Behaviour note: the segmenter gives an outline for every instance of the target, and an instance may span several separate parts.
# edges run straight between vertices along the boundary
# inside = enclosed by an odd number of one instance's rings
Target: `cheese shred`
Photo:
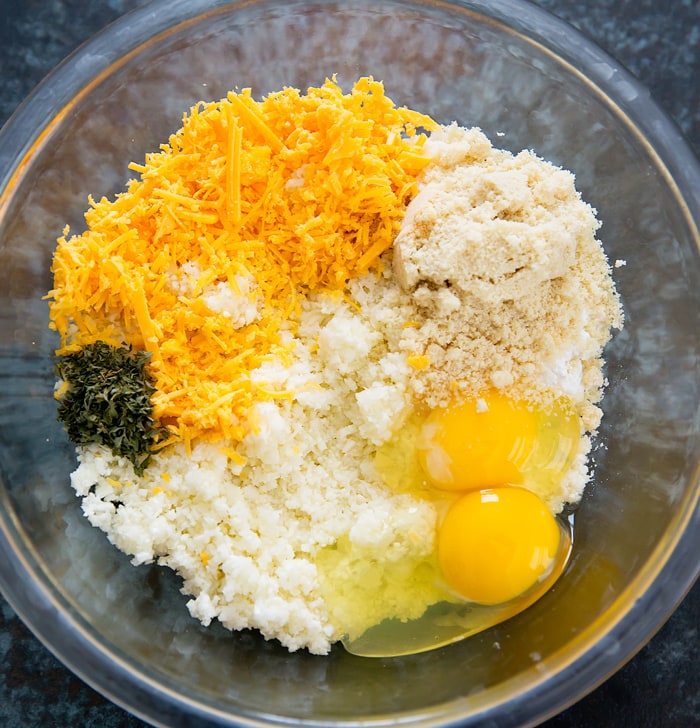
[[[182,128],[142,163],[129,165],[136,175],[114,199],[91,200],[83,234],[60,236],[53,262],[54,288],[49,294],[51,325],[61,336],[59,357],[97,341],[149,351],[157,390],[153,398],[154,416],[188,447],[197,438],[241,440],[253,403],[291,395],[250,381],[249,373],[272,356],[289,357],[281,330],[304,296],[321,289],[344,290],[348,280],[379,266],[379,256],[392,245],[409,201],[417,194],[416,179],[430,160],[423,152],[426,133],[438,127],[431,118],[395,105],[384,93],[382,83],[362,77],[346,95],[333,79],[304,93],[288,87],[257,102],[248,88],[213,103],[198,103],[184,116]]]

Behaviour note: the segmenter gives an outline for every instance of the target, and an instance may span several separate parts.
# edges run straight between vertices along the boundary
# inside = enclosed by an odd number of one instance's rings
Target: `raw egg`
[[[468,492],[453,503],[446,514],[437,534],[437,556],[442,573],[449,586],[461,597],[476,604],[493,605],[507,602],[525,593],[546,575],[554,563],[560,545],[561,531],[557,522],[541,499],[529,490],[514,485]]]
[[[416,441],[416,450],[420,464],[432,485],[442,490],[465,491],[495,487],[507,484],[525,485],[534,478],[541,486],[546,482],[558,483],[569,469],[580,439],[580,420],[564,400],[558,400],[545,408],[512,399],[496,391],[490,391],[477,398],[432,411],[425,420]]]

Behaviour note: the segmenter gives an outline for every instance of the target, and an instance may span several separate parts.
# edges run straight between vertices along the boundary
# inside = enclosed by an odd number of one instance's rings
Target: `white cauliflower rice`
[[[189,457],[180,444],[157,455],[142,478],[135,477],[131,463],[96,445],[79,448],[80,465],[71,478],[89,521],[106,532],[114,545],[132,555],[135,565],[157,561],[181,573],[184,592],[194,595],[188,606],[192,615],[206,624],[216,617],[230,629],[253,627],[294,651],[302,647],[323,655],[346,632],[360,633],[398,601],[400,613],[419,614],[440,596],[437,588],[418,593],[410,588],[412,571],[432,555],[436,512],[427,501],[386,489],[372,464],[376,446],[385,441],[410,413],[409,380],[412,372],[395,340],[402,321],[410,319],[410,298],[396,287],[389,276],[368,275],[351,283],[350,292],[360,310],[338,296],[322,295],[306,301],[294,348],[295,362],[288,368],[274,362],[250,375],[294,391],[294,398],[257,404],[255,414],[256,428],[235,448],[246,460],[245,466],[236,465],[222,450],[222,444],[196,443]],[[333,590],[352,595],[343,612],[350,622],[333,623],[326,603],[328,574],[319,573],[317,553],[345,538],[357,549],[352,570],[333,572]],[[362,553],[383,553],[387,560],[376,568],[372,610],[354,608],[363,601],[356,591],[357,577],[368,570]]]

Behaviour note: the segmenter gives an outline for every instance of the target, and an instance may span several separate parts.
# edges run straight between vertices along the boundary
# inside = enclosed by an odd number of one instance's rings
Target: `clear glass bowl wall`
[[[0,140],[0,423],[0,586],[19,614],[66,664],[116,702],[152,721],[163,724],[370,723],[400,719],[425,726],[492,719],[495,725],[514,725],[553,713],[605,678],[648,639],[697,576],[700,434],[699,336],[698,167],[675,130],[624,72],[562,25],[526,3],[352,2],[255,2],[227,4],[176,1],[151,3],[98,37],[54,74],[8,124]],[[527,612],[486,633],[437,652],[390,660],[364,660],[335,649],[328,658],[290,653],[254,633],[232,634],[216,626],[205,629],[189,618],[176,576],[156,566],[135,568],[84,520],[68,481],[75,455],[54,417],[52,355],[55,344],[42,297],[51,286],[51,253],[65,223],[80,231],[88,194],[113,196],[130,176],[126,164],[157,148],[180,124],[183,111],[200,99],[217,99],[234,87],[252,87],[256,97],[288,85],[305,88],[334,73],[345,89],[360,75],[374,75],[397,103],[425,111],[440,121],[480,126],[497,145],[516,151],[523,147],[576,172],[578,187],[604,222],[600,233],[611,261],[627,261],[614,272],[627,314],[627,325],[607,349],[608,388],[593,481],[577,513],[575,554],[566,574],[549,594]]]

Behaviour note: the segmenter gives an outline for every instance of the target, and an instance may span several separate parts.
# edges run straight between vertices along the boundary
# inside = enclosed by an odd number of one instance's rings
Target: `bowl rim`
[[[584,640],[578,654],[565,665],[510,702],[508,717],[499,716],[496,703],[475,715],[465,716],[462,698],[447,704],[433,716],[404,713],[406,723],[425,726],[472,725],[488,720],[499,726],[534,725],[556,714],[596,688],[637,653],[665,622],[700,575],[700,462],[694,472],[695,489],[685,497],[686,507],[675,520],[682,529],[672,543],[659,544],[649,560],[654,568],[646,568],[643,589],[637,579],[626,589],[638,592],[633,605],[608,615],[606,633],[594,643]],[[264,726],[273,724],[322,725],[316,721],[288,721],[276,715],[263,719],[241,714],[233,717],[185,698],[129,666],[114,649],[105,649],[52,589],[37,557],[18,545],[25,539],[4,492],[0,494],[0,590],[18,615],[40,641],[74,673],[114,703],[155,725],[176,725],[189,716],[202,725]],[[559,60],[603,98],[645,144],[677,198],[688,223],[699,241],[700,197],[682,194],[681,189],[700,190],[700,165],[677,126],[653,100],[648,90],[621,65],[574,27],[525,0],[387,0],[386,5],[423,7],[440,6],[477,15],[503,25]],[[118,18],[76,49],[43,79],[0,129],[0,219],[4,214],[15,186],[64,114],[108,73],[162,38],[206,17],[248,6],[269,4],[270,0],[153,0]],[[575,695],[568,694],[566,678],[575,672],[579,688]],[[314,5],[344,5],[334,0],[315,0]],[[657,578],[663,567],[669,578],[665,586]],[[384,725],[387,721],[369,719],[361,724]],[[335,725],[357,725],[356,721],[341,721]],[[46,119],[43,125],[32,124],[37,118]],[[286,4],[303,4],[305,0],[292,0]]]

